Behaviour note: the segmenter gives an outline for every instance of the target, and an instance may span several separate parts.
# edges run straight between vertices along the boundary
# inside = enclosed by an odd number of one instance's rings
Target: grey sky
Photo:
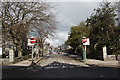
[[[69,30],[70,32],[70,27],[73,26],[77,25],[82,21],[86,20],[88,16],[89,17],[92,13],[94,8],[100,7],[99,6],[100,3],[98,2],[52,2],[54,3],[50,3],[54,6],[55,6],[55,11],[56,19],[58,22],[57,27],[58,29],[56,31],[56,37],[50,37],[49,40],[46,40],[51,43],[51,45],[55,46],[63,44],[67,39],[68,35]]]

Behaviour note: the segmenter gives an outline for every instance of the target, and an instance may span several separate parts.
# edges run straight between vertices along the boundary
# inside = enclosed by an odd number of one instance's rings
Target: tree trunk
[[[6,35],[5,37],[5,27],[2,22],[2,55],[5,54],[5,48],[6,46],[5,41],[6,43],[5,39]]]
[[[18,57],[22,57],[22,53],[21,50],[18,50]]]
[[[18,46],[18,57],[21,57],[22,55],[22,50],[20,46]]]

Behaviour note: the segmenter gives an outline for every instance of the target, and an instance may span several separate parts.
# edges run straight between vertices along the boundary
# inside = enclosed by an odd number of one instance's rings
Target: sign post
[[[90,43],[89,38],[83,37],[82,41],[84,46],[83,53],[83,60],[86,60],[86,50],[87,46],[85,45],[90,45]]]
[[[83,59],[86,60],[86,45],[84,45],[84,48]]]
[[[34,49],[33,49],[36,42],[36,38],[35,37],[31,37],[31,39],[28,39],[28,46],[32,46],[32,55],[31,56],[32,60],[32,64],[33,64],[33,60],[34,56],[33,57],[34,51]]]
[[[35,46],[32,46],[32,56],[31,54],[32,58],[32,64],[33,62],[33,57],[34,59],[33,52],[34,54],[33,50],[33,47]]]

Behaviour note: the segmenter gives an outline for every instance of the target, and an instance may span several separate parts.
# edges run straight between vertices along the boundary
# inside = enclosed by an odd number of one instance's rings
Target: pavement
[[[9,64],[9,66],[26,66],[26,67],[31,65],[32,63],[32,59],[31,57],[30,59],[29,59],[22,61],[19,62],[14,64]],[[38,63],[41,59],[42,61],[43,57],[39,57],[38,59],[34,58],[33,60],[35,60],[33,62],[36,63]]]
[[[106,67],[120,67],[120,61],[115,60],[109,61],[105,61],[92,59],[86,59],[86,61],[84,63],[90,66],[98,66],[103,67],[101,66]]]
[[[85,59],[87,60],[82,60],[83,63],[86,65],[91,66],[106,67],[120,67],[120,61],[116,60],[105,60],[107,61],[93,59]],[[69,57],[70,57],[77,60],[77,58],[76,56],[78,55],[69,55]],[[79,58],[78,60],[82,61],[81,60]]]

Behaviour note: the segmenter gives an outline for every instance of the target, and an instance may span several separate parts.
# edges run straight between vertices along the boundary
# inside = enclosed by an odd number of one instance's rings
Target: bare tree
[[[55,24],[55,20],[54,17],[52,13],[50,13],[50,6],[47,4],[43,2],[6,2],[2,3],[0,15],[2,26],[3,40],[4,38],[3,43],[4,46],[6,44],[4,44],[6,40],[8,40],[13,41],[13,42],[15,46],[14,51],[16,51],[19,55],[20,53],[19,57],[20,56],[22,55],[22,51],[25,51],[27,48],[27,35],[30,34],[29,32],[34,29],[37,33],[38,35],[36,36],[41,35],[40,29],[41,30],[45,31],[44,32],[44,34],[51,34],[51,32],[54,32],[55,26],[54,28]]]

